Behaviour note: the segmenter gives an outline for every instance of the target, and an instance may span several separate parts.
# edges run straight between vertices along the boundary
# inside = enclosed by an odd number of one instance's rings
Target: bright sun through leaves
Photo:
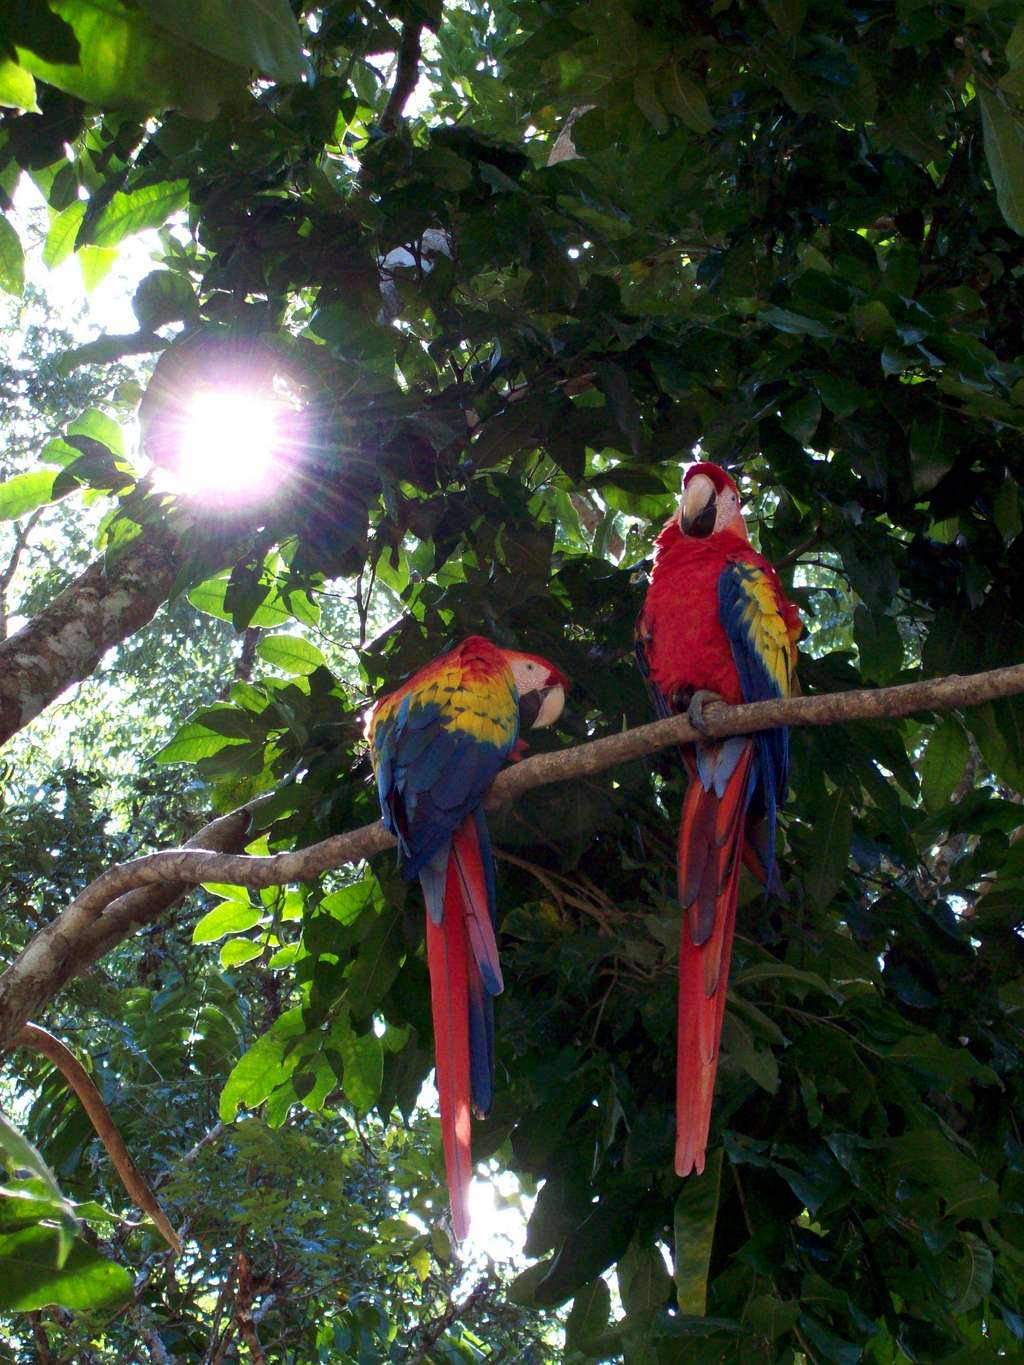
[[[211,494],[235,501],[256,497],[267,490],[271,480],[280,473],[284,441],[283,421],[286,410],[277,397],[242,389],[208,389],[191,396],[184,417],[178,449],[174,481],[180,491],[188,495]]]

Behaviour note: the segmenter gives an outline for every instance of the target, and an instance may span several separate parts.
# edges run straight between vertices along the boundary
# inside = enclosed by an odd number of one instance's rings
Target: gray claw
[[[723,699],[720,695],[708,690],[698,690],[693,694],[687,709],[687,717],[693,728],[706,739],[710,740],[714,737],[709,733],[708,724],[704,714],[704,706],[709,703],[722,703]]]

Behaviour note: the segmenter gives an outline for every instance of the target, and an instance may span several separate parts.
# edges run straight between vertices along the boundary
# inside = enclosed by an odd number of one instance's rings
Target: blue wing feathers
[[[470,1071],[470,1087],[474,1107],[479,1115],[486,1115],[491,1106],[494,1068],[494,1014],[492,1000],[471,958],[470,963],[468,1001],[469,1015]]]
[[[760,651],[752,627],[763,616],[754,591],[763,571],[755,565],[737,561],[729,564],[719,577],[718,594],[720,618],[729,640],[743,698],[748,702],[773,699],[785,694]],[[784,727],[757,732],[753,737],[756,760],[754,767],[755,786],[750,796],[755,805],[763,805],[764,819],[763,846],[757,852],[765,861],[765,872],[770,882],[774,874],[775,828],[778,805],[784,799],[788,780],[788,732]]]
[[[485,874],[488,904],[492,923],[496,928],[496,907],[497,895],[493,852],[485,815],[480,807],[473,814]]]

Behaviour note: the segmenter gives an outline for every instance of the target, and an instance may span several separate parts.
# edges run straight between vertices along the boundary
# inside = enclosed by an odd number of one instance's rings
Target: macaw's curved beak
[[[715,486],[708,477],[702,474],[697,474],[690,478],[685,488],[679,512],[679,525],[683,534],[697,538],[707,537],[714,530],[717,513],[717,500]]]
[[[520,696],[519,701],[520,729],[543,728],[552,724],[558,719],[564,707],[565,689],[560,683],[551,686],[532,690]]]

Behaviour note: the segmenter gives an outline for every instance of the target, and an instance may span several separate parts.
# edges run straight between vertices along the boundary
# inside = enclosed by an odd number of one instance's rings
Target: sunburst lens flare
[[[180,418],[173,467],[167,471],[170,490],[187,497],[214,499],[235,504],[265,501],[286,472],[292,425],[297,414],[276,394],[244,388],[210,388],[197,391],[190,397]]]

